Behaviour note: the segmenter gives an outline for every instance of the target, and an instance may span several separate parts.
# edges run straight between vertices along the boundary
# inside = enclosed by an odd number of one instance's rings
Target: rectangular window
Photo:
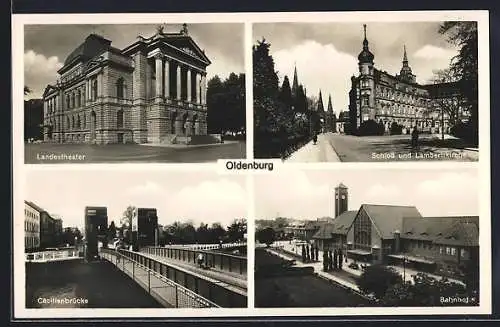
[[[451,251],[452,250],[448,247],[446,247],[446,254],[449,255],[450,255]]]
[[[463,258],[465,258],[467,255],[467,250],[465,249],[461,249],[461,254],[459,255]]]
[[[452,247],[451,250],[451,255],[456,255],[456,248]]]

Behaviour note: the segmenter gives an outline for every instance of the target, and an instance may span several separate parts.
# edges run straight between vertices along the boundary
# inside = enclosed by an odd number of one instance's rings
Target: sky
[[[156,29],[160,23],[153,25],[56,25],[25,25],[24,73],[25,83],[33,92],[25,98],[40,98],[47,84],[55,82],[58,77],[57,71],[70,53],[83,42],[88,35],[92,33],[98,34],[112,41],[112,46],[122,49],[136,41],[138,35],[149,37],[156,33]],[[244,73],[244,25],[227,23],[213,24],[188,24],[188,30],[190,35],[200,48],[204,49],[212,64],[207,67],[208,78],[218,75],[225,78],[232,72],[239,73]],[[179,32],[182,25],[174,24],[166,24],[164,32]]]
[[[358,74],[358,54],[362,51],[363,33],[363,23],[262,23],[253,25],[253,35],[254,43],[263,38],[271,44],[270,50],[275,62],[275,67],[281,82],[286,74],[292,83],[294,65],[297,66],[299,83],[302,83],[307,90],[307,95],[317,97],[321,88],[325,111],[328,103],[328,96],[331,95],[334,110],[337,114],[348,107],[348,94],[351,85],[350,78],[353,74]],[[446,36],[438,34],[439,22],[399,22],[379,23],[367,23],[367,36],[370,50],[374,55],[375,68],[386,71],[391,74],[399,73],[402,63],[404,45],[406,45],[409,64],[419,83],[428,83],[433,75],[433,70],[447,68],[451,60],[457,53],[457,47],[447,42]]]
[[[197,228],[202,222],[210,225],[218,221],[224,228],[237,218],[247,218],[246,177],[233,175],[220,177],[216,172],[168,171],[127,171],[105,170],[101,171],[87,170],[76,171],[75,170],[57,170],[28,171],[26,175],[25,200],[33,202],[53,215],[62,217],[64,227],[84,227],[84,206],[106,206],[108,211],[108,225],[113,219],[117,225],[128,205],[149,208],[157,208],[158,223],[164,225],[171,224],[175,221],[187,222],[191,220]]]
[[[473,168],[468,169],[440,170],[398,169],[356,170],[295,170],[279,174],[255,176],[255,211],[257,219],[273,219],[278,216],[293,218],[298,220],[307,219],[313,220],[324,216],[334,217],[334,188],[342,182],[348,189],[349,194],[348,203],[349,210],[358,210],[362,204],[404,205],[415,206],[423,216],[479,215],[479,197],[478,170]]]

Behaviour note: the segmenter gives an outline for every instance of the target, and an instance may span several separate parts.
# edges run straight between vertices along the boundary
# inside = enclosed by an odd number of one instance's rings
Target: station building
[[[418,270],[456,277],[461,277],[466,266],[477,266],[479,261],[479,216],[459,216],[423,217],[415,206],[408,206],[372,204],[363,204],[355,210],[348,210],[348,189],[341,183],[335,190],[335,216],[322,224],[313,237],[320,249],[327,250],[342,249],[349,258],[362,262],[395,265],[405,264]]]

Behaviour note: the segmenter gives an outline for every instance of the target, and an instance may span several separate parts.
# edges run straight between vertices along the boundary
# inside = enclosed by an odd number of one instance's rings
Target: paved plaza
[[[241,159],[246,158],[246,147],[245,142],[233,141],[229,141],[222,144],[200,145],[184,146],[186,145],[162,146],[153,146],[134,144],[117,144],[101,145],[79,144],[49,144],[45,143],[37,144],[25,144],[25,163],[31,164],[84,163],[107,163],[130,162],[157,163],[192,163],[213,162],[219,159]]]
[[[435,161],[443,160],[460,161],[477,161],[479,156],[477,149],[470,148],[459,139],[447,136],[444,140],[441,140],[439,135],[420,135],[419,140],[419,147],[416,151],[412,150],[410,135],[372,136],[360,137],[356,136],[332,133],[326,133],[318,136],[318,141],[315,146],[311,141],[291,155],[286,162],[373,162],[396,161],[426,161],[430,160]]]
[[[320,274],[325,274],[325,276],[354,290],[359,291],[359,289],[355,283],[355,278],[362,275],[362,270],[349,268],[349,264],[350,264],[356,261],[344,257],[344,260],[342,270],[349,274],[343,274],[335,271],[328,273],[322,271],[323,267],[322,259],[323,257],[323,251],[319,250],[319,255],[320,261],[313,263],[304,263],[297,261],[297,265],[308,266],[313,266],[316,272]],[[389,266],[396,270],[406,281],[411,282],[413,281],[412,276],[420,272],[412,268],[397,266]],[[300,249],[287,241],[278,241],[273,245],[282,249],[286,252],[293,253],[299,255],[301,254]],[[430,277],[437,279],[443,278],[440,276],[424,272]],[[461,281],[448,277],[446,278],[449,280],[464,285],[466,285]],[[291,258],[289,254],[276,254]],[[364,263],[362,264],[371,265],[368,263]]]

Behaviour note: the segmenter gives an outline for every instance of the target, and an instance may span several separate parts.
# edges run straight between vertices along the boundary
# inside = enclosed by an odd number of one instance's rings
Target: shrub
[[[265,244],[268,246],[270,246],[276,239],[276,237],[274,229],[270,227],[268,227],[264,229],[258,231],[256,237],[257,235],[257,240],[261,243]]]
[[[395,122],[393,122],[390,127],[390,135],[400,135],[402,134],[403,126]]]
[[[478,143],[477,123],[476,125],[471,121],[465,123],[461,122],[457,123],[456,125],[452,126],[450,130],[450,134],[456,137],[467,141],[477,145]]]
[[[372,293],[379,299],[383,298],[386,292],[391,286],[402,283],[402,279],[399,273],[393,269],[380,265],[372,265],[367,267],[359,278],[357,282],[359,288],[364,292],[368,294]]]
[[[375,136],[384,135],[385,131],[385,129],[384,125],[373,120],[367,120],[362,123],[358,129],[358,136]]]

